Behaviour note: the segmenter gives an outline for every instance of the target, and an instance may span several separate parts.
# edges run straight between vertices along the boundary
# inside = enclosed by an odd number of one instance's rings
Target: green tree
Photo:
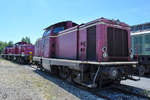
[[[13,46],[13,41],[9,41],[7,44],[7,46]]]
[[[5,47],[6,45],[7,47],[7,43],[5,42],[0,41],[0,54],[4,52],[3,51]]]
[[[26,36],[27,37],[24,37],[20,40],[23,42],[31,43],[30,38]]]
[[[13,46],[13,41],[11,41],[7,42],[9,43],[0,41],[0,54],[2,54],[4,50],[5,47],[8,46]]]

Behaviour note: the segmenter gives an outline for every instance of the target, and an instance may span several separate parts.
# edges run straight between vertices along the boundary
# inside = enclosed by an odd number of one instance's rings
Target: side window
[[[150,33],[146,35],[145,36],[145,43],[148,44],[150,43]]]
[[[137,49],[138,49],[138,53],[141,54],[142,52],[143,40],[143,36],[142,35],[138,35],[134,37],[134,49],[135,53],[137,53]]]
[[[150,24],[146,24],[144,27],[144,29],[150,29]]]
[[[59,33],[59,32],[64,30],[64,27],[56,27],[58,28],[54,28],[53,31],[55,33]]]

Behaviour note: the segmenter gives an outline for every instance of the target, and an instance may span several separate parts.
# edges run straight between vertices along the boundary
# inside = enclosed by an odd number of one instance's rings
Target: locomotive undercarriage
[[[15,54],[12,55],[6,54],[1,56],[3,57],[3,58],[17,63],[24,64],[29,64],[30,62],[29,56],[25,55],[27,56],[17,55],[18,54],[14,55]]]
[[[136,64],[130,64],[106,65],[99,65],[83,63],[79,63],[75,64],[74,62],[70,62],[70,63],[63,60],[62,64],[61,61],[56,61],[52,59],[51,60],[43,58],[45,59],[41,60],[41,65],[38,60],[37,63],[38,67],[42,70],[46,70],[52,73],[54,73],[58,75],[62,78],[67,80],[71,82],[75,82],[76,83],[90,88],[99,87],[107,86],[112,83],[120,83],[121,80],[131,79],[132,80],[140,80],[138,79],[134,79],[133,76],[138,70],[136,67]]]
[[[93,66],[92,65],[88,66],[87,70],[82,72],[81,70],[80,72],[78,71],[72,70],[70,69],[72,73],[70,74],[72,81],[82,85],[85,86],[92,88],[97,87],[101,87],[106,86],[112,83],[120,83],[121,80],[131,79],[133,80],[137,80],[132,77],[137,70],[133,68],[130,68],[133,66],[115,66],[117,67],[113,66]],[[60,72],[64,72],[65,71],[59,70]],[[66,73],[70,73],[67,71],[66,69]],[[64,75],[67,76],[69,76],[69,74]],[[60,75],[61,77],[63,76],[61,75]],[[86,65],[85,67],[87,67]]]

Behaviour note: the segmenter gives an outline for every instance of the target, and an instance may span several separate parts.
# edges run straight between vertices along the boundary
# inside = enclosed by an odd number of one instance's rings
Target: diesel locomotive
[[[34,45],[24,42],[18,42],[12,46],[9,46],[5,47],[4,51],[2,55],[3,58],[13,61],[24,64],[31,63],[32,63],[32,59],[34,58],[32,58],[34,55]]]
[[[118,20],[110,20],[105,18],[101,18],[96,20],[86,23],[79,25],[71,21],[66,21],[57,23],[50,26],[44,29],[45,31],[42,37],[36,41],[35,46],[35,54],[33,60],[38,67],[42,70],[46,70],[50,72],[58,75],[64,79],[75,82],[81,85],[92,88],[95,87],[101,87],[104,85],[116,82],[118,83],[122,80],[130,79],[133,80],[139,80],[132,77],[136,72],[139,76],[142,73],[139,67],[137,66],[138,62],[133,60],[133,56],[131,48],[131,43],[130,30],[130,26]]]

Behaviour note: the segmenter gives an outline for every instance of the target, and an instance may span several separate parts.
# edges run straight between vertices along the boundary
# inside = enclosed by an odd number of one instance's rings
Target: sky
[[[43,29],[52,24],[63,21],[70,20],[79,24],[89,22],[98,18],[105,17],[105,18],[114,19],[118,19],[130,25],[141,24],[141,23],[150,22],[150,0],[0,0],[0,41],[6,41],[6,42],[10,41],[17,42],[21,40],[21,38],[26,36],[30,37],[32,43],[34,44],[37,38],[40,38],[44,32]]]

